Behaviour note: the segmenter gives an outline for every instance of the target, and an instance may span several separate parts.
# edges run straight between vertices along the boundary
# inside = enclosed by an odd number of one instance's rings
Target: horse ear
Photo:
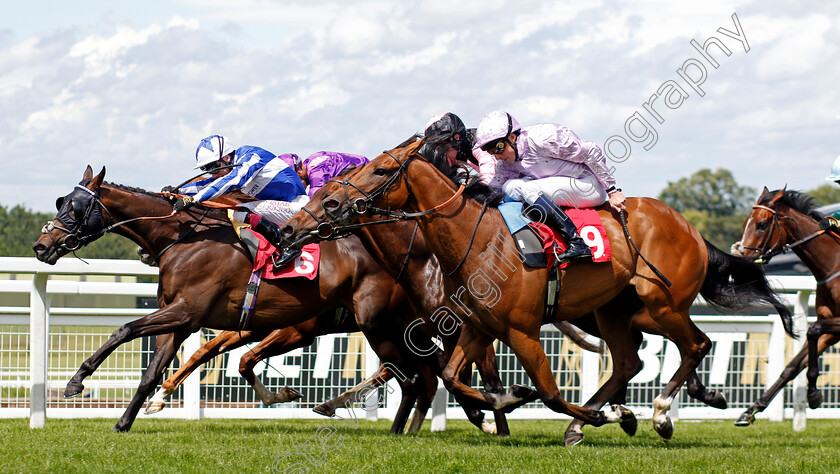
[[[93,171],[90,165],[87,165],[86,169],[83,175],[83,180],[88,181],[92,179],[93,177]]]
[[[769,204],[774,205],[780,200],[784,197],[785,191],[785,189],[781,189],[769,200]]]
[[[101,171],[96,177],[91,179],[87,186],[88,189],[93,190],[97,189],[103,183],[106,171],[104,165]]]
[[[426,139],[425,137],[419,140],[405,148],[408,155],[412,155],[418,152],[418,151],[423,145]]]

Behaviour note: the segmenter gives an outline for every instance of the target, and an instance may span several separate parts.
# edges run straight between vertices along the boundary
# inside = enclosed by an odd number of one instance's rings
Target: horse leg
[[[484,385],[485,391],[491,393],[504,394],[504,387],[498,373],[497,366],[498,368],[496,353],[492,343],[486,347],[484,358],[479,359],[476,363]],[[493,410],[495,425],[491,431],[500,436],[510,436],[509,428],[505,414],[499,410]]]
[[[807,331],[808,365],[807,377],[808,381],[808,389],[807,396],[810,409],[815,409],[819,407],[823,401],[823,397],[816,385],[819,374],[819,357],[820,353],[818,340],[824,335],[828,335],[835,336],[840,335],[840,318],[830,318],[826,319],[820,319],[814,322]]]
[[[529,329],[528,334],[515,329],[508,330],[508,344],[535,385],[540,397],[545,405],[552,410],[572,416],[595,426],[600,426],[606,423],[620,421],[622,416],[612,413],[608,414],[572,404],[563,399],[558,388],[548,360],[539,339],[539,325]]]
[[[596,320],[602,331],[602,335],[609,348],[614,367],[613,372],[609,378],[585,404],[584,408],[595,410],[600,410],[606,402],[620,393],[623,399],[626,395],[626,387],[629,382],[642,368],[642,362],[638,355],[639,341],[630,327],[631,319],[628,315],[624,315],[611,311],[599,310],[594,312]],[[635,434],[637,424],[635,416],[621,404],[613,406],[614,413],[621,417],[622,428],[631,436]],[[578,444],[583,438],[582,427],[584,423],[581,419],[576,419],[571,422],[564,435],[564,445],[571,446]]]
[[[257,363],[276,355],[284,354],[292,350],[311,345],[320,333],[313,330],[304,330],[301,324],[273,331],[254,348],[244,353],[240,359],[239,370],[240,374],[256,392],[262,403],[268,406],[277,403],[290,402],[302,397],[301,393],[287,386],[283,387],[278,394],[268,390],[256,375],[253,370]]]
[[[189,324],[190,315],[186,304],[178,302],[168,305],[142,318],[125,324],[116,330],[109,338],[94,354],[84,361],[78,370],[70,380],[65,388],[64,397],[71,398],[81,395],[84,389],[83,381],[94,372],[109,355],[119,346],[124,343],[143,336],[171,333],[181,330]]]
[[[176,372],[162,383],[161,387],[150,400],[144,413],[149,416],[164,409],[169,398],[174,392],[194,370],[218,355],[236,348],[248,343],[262,339],[265,335],[264,331],[257,332],[249,331],[240,332],[234,331],[224,331],[203,345]]]
[[[749,426],[754,422],[756,414],[762,412],[770,403],[780,391],[804,369],[808,363],[808,355],[810,345],[806,342],[802,348],[785,368],[780,375],[776,382],[762,394],[760,398],[753,403],[748,409],[743,412],[735,422],[735,426]],[[825,335],[819,338],[817,354],[820,355],[829,347],[837,343],[840,337],[835,335]]]
[[[695,371],[692,371],[686,380],[686,390],[688,395],[697,400],[711,407],[719,409],[726,409],[728,405],[727,401],[723,394],[717,390],[708,391]]]
[[[316,413],[330,417],[334,416],[337,408],[346,407],[353,403],[357,398],[360,392],[379,387],[394,376],[390,371],[386,365],[382,365],[377,372],[355,386],[344,392],[337,397],[327,401],[313,408]]]
[[[421,364],[420,369],[423,376],[424,385],[422,390],[419,390],[414,413],[406,429],[406,433],[414,433],[419,432],[436,393],[438,384],[438,379],[431,367],[426,364]]]
[[[187,338],[190,332],[184,332],[162,335],[156,338],[155,349],[151,360],[141,379],[140,385],[121,418],[118,421],[113,430],[119,432],[129,431],[147,397],[154,389],[162,377],[164,371],[174,358],[183,341]]]

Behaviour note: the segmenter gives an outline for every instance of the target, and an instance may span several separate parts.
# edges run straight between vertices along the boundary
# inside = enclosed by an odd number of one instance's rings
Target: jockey
[[[324,185],[331,179],[351,169],[363,166],[370,161],[365,157],[360,155],[322,151],[313,154],[306,158],[301,160],[295,154],[295,169],[304,186],[309,185],[308,195],[311,199],[314,193]]]
[[[462,164],[466,164],[470,175],[479,177],[480,182],[488,184],[492,179],[496,164],[496,159],[488,153],[481,151],[474,156],[472,150],[475,143],[475,129],[467,129],[461,119],[453,113],[443,113],[430,118],[425,128],[424,137],[434,140],[424,144],[419,153],[438,168],[445,162],[450,168]]]
[[[490,184],[491,188],[500,189],[512,198],[526,202],[539,210],[568,243],[568,249],[558,260],[592,257],[589,248],[578,234],[575,226],[559,206],[572,207],[596,207],[608,201],[616,211],[625,210],[625,197],[615,185],[615,179],[606,165],[606,161],[601,149],[594,143],[581,140],[573,131],[563,126],[547,123],[521,128],[517,120],[504,111],[495,111],[483,117],[478,126],[474,151],[482,150],[492,154],[498,159],[494,176]]]
[[[245,146],[235,149],[224,136],[212,135],[202,140],[196,151],[196,168],[211,174],[211,178],[192,182],[180,188],[179,193],[187,195],[176,202],[174,211],[180,211],[202,202],[216,198],[229,191],[238,190],[259,200],[238,205],[251,211],[235,211],[233,218],[246,223],[249,212],[261,217],[253,229],[265,237],[280,253],[280,259],[275,261],[275,267],[280,267],[299,255],[301,251],[285,248],[279,228],[308,202],[303,185],[294,171],[284,160],[261,148],[253,146]]]
[[[840,229],[840,210],[839,210],[829,216],[827,216],[822,219],[819,224],[820,228],[824,230],[831,229],[835,230]],[[826,181],[832,181],[840,185],[840,155],[835,160],[832,166],[830,175],[826,177]]]

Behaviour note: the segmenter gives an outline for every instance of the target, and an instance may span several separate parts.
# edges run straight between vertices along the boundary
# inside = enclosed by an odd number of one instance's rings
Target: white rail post
[[[764,390],[768,390],[780,375],[785,366],[785,334],[781,320],[777,317],[773,321],[767,347],[768,361],[766,367]],[[764,412],[768,417],[770,421],[783,421],[784,417],[784,393],[774,398],[768,405]]]
[[[599,387],[599,382],[601,374],[601,354],[588,351],[581,350],[580,380],[581,384],[580,389],[581,405],[590,399],[597,391]]]
[[[446,415],[448,396],[448,392],[443,385],[442,381],[438,378],[438,387],[432,403],[432,411],[431,430],[432,432],[445,431],[447,423]]]
[[[46,416],[47,376],[47,348],[49,339],[48,330],[48,317],[49,303],[46,291],[48,274],[36,273],[33,277],[30,295],[30,429],[45,428]]]
[[[378,372],[380,368],[380,363],[378,357],[365,337],[365,372],[368,377]],[[370,421],[378,421],[378,409],[379,401],[378,390],[373,390],[368,396],[365,402],[365,407],[366,419]],[[384,388],[387,392],[387,387]]]
[[[807,416],[806,412],[807,404],[807,387],[806,368],[793,381],[793,399],[794,410],[792,426],[795,432],[800,432],[805,430],[807,426]],[[794,303],[794,332],[799,335],[799,339],[795,339],[793,343],[793,352],[798,353],[804,345],[804,338],[807,332],[807,325],[808,301],[811,291],[809,290],[802,290],[797,293],[797,297]]]
[[[201,419],[201,411],[200,382],[201,378],[200,369],[192,372],[184,382],[183,395],[183,403],[187,419]],[[200,340],[200,331],[191,334],[184,343],[184,351],[183,349],[184,358],[182,365],[196,352],[200,349],[201,345]]]

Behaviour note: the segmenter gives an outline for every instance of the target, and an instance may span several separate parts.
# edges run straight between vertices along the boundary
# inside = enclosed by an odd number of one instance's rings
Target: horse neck
[[[113,186],[103,185],[100,189],[100,198],[107,211],[102,210],[107,225],[142,217],[150,217],[167,216],[172,213],[172,207],[167,201],[148,195]],[[131,222],[115,227],[112,232],[127,238],[155,255],[167,245],[178,237],[178,218],[170,219],[143,219]]]
[[[840,255],[837,251],[838,238],[827,233],[793,248],[793,251],[809,269],[815,278],[819,281],[840,270]],[[791,208],[784,214],[793,219],[787,222],[786,228],[792,239],[786,244],[790,244],[807,237],[820,230],[818,224],[814,219]]]
[[[358,234],[364,246],[379,262],[383,269],[390,275],[395,278],[399,277],[399,283],[407,288],[410,293],[415,294],[428,295],[434,283],[440,281],[440,272],[437,260],[427,246],[422,232],[418,228],[415,235],[415,221],[396,223],[363,227]]]
[[[521,267],[521,262],[512,257],[512,252],[504,250],[505,243],[511,245],[507,236],[503,235],[506,226],[498,212],[486,212],[482,218],[482,206],[475,201],[462,195],[441,210],[419,218],[420,227],[431,251],[438,259],[441,270],[445,272],[454,271],[469,250],[469,254],[465,263],[458,271],[463,275],[473,271],[474,267],[469,261],[482,253],[481,262],[490,265],[499,264],[514,271]],[[411,164],[406,171],[413,195],[406,207],[409,212],[423,211],[434,207],[450,199],[456,191],[454,184],[444,175],[430,164],[423,161],[416,161]],[[475,238],[470,246],[470,239],[475,230]],[[491,247],[493,251],[483,253]],[[481,222],[476,230],[480,216]],[[502,241],[496,242],[498,236]],[[499,259],[506,261],[500,263]]]

